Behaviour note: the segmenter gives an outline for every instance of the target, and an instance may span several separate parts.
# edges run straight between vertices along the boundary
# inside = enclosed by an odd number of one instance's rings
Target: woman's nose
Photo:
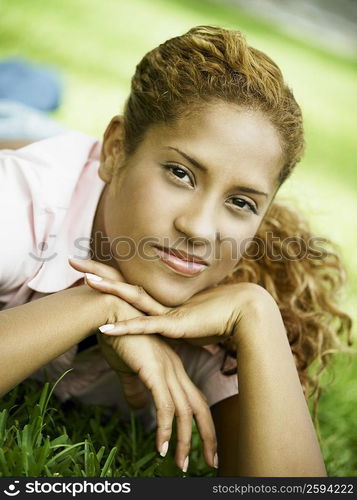
[[[196,244],[214,243],[218,234],[213,210],[206,206],[202,206],[198,207],[191,203],[182,213],[175,218],[174,223],[176,230],[190,239],[194,240]]]

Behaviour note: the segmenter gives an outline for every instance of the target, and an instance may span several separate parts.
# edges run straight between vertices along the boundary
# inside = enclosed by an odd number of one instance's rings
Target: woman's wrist
[[[269,292],[259,285],[252,283],[239,283],[237,286],[237,293],[241,294],[244,293],[244,299],[239,299],[239,309],[237,313],[237,320],[232,335],[232,340],[237,349],[241,349],[246,344],[251,342],[255,334],[261,335],[266,331],[271,330],[275,331],[285,329],[277,303]]]
[[[68,302],[67,307],[67,314],[76,316],[74,323],[78,323],[77,333],[78,337],[76,343],[97,332],[99,326],[107,322],[112,317],[115,303],[115,297],[95,290],[86,285],[80,285],[75,287],[64,290],[56,293],[59,299],[62,294],[63,296],[61,303]],[[73,297],[70,299],[70,294]]]
[[[78,325],[76,329],[77,335],[75,342],[78,342],[89,336],[98,332],[98,328],[101,324],[105,323],[110,316],[113,308],[112,304],[114,297],[104,294],[93,289],[86,285],[79,285],[79,286],[61,291],[57,293],[59,299],[62,293],[64,303],[70,295],[74,295],[68,303],[67,313],[75,318],[72,323]]]
[[[106,324],[113,324],[120,321],[133,318],[144,315],[144,313],[140,311],[130,304],[123,299],[112,294],[108,293],[102,293],[105,303],[105,310],[106,316],[103,322],[99,326]]]

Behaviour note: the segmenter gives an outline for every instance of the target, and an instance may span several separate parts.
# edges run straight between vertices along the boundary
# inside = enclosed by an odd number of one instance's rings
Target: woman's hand
[[[118,356],[139,375],[140,379],[151,392],[156,409],[157,423],[157,448],[161,455],[165,456],[171,436],[173,419],[176,416],[177,436],[177,446],[175,459],[178,466],[186,472],[185,462],[189,456],[192,428],[192,418],[194,417],[203,443],[205,460],[210,467],[215,466],[215,456],[217,448],[215,430],[211,413],[204,395],[193,383],[187,374],[180,358],[165,341],[164,339],[156,335],[144,336],[126,336],[124,343],[121,337],[112,337],[114,342],[113,347]]]
[[[176,416],[177,430],[176,464],[184,470],[189,452],[192,428],[192,417],[194,416],[203,442],[205,459],[208,465],[216,467],[217,463],[216,451],[217,447],[215,431],[211,413],[204,396],[188,377],[179,357],[164,340],[158,336],[136,336],[112,337],[100,335],[98,339],[108,362],[119,375],[126,398],[132,407],[142,407],[147,394],[143,388],[143,384],[151,391],[157,412],[157,448],[162,456],[165,455],[171,435],[173,417]],[[119,287],[123,278],[118,271],[104,264],[92,260],[78,261],[72,260],[70,265],[80,271],[90,273],[87,277],[87,282],[91,287],[116,296],[115,305],[121,317],[131,317],[144,314],[125,301],[117,297],[116,290],[112,287],[110,291],[100,287],[98,283],[107,282],[114,283]],[[93,273],[95,279],[102,278],[102,281],[93,281]],[[163,307],[162,311],[168,309]]]
[[[150,315],[124,320],[120,320],[110,324],[103,325],[99,328],[101,332],[109,336],[148,334],[159,334],[174,339],[201,340],[204,344],[222,341],[237,334],[239,324],[247,311],[251,314],[251,307],[252,303],[264,300],[274,301],[270,294],[263,288],[253,283],[242,283],[221,285],[199,292],[183,304],[174,308],[165,307],[152,298],[145,290],[139,287],[125,283],[119,283],[112,280],[104,279],[91,284],[95,288],[121,297],[133,306]]]
[[[101,335],[97,335],[97,339],[103,355],[110,366],[117,374],[120,380],[124,395],[129,405],[133,408],[139,408],[144,407],[147,402],[147,396],[143,384],[132,368],[129,367],[117,353],[113,346],[113,341],[108,338]],[[93,260],[76,260],[70,258],[69,263],[77,270],[83,272],[92,273],[91,275],[95,276],[95,273],[103,278],[119,281],[123,281],[123,277],[119,271],[112,267]],[[127,308],[125,317],[134,317],[141,313],[133,308]],[[87,285],[89,282],[85,279]]]

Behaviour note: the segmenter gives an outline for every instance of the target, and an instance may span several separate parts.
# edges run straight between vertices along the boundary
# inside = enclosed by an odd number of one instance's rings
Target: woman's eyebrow
[[[208,168],[203,165],[196,160],[179,149],[175,147],[168,146],[162,149],[171,149],[176,151],[194,166],[201,170],[207,172]],[[235,189],[248,193],[252,193],[265,196],[268,197],[268,194],[250,187],[240,185],[235,187]]]

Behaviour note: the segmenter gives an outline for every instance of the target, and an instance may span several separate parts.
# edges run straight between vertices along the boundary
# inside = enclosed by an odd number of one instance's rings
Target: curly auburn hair
[[[146,54],[137,66],[131,82],[131,92],[125,104],[123,116],[125,153],[129,156],[134,152],[151,126],[165,123],[169,124],[203,108],[208,104],[222,101],[237,104],[240,108],[259,110],[270,120],[279,134],[284,156],[284,163],[278,179],[278,188],[286,180],[303,155],[304,145],[302,114],[290,88],[285,84],[280,69],[266,54],[248,45],[244,37],[239,31],[210,26],[196,26],[183,35],[168,40]],[[316,245],[306,220],[291,206],[286,203],[274,201],[267,212],[254,240],[266,240],[266,251],[258,258],[242,258],[236,271],[221,282],[244,281],[255,282],[267,289],[275,299],[280,309],[300,379],[306,398],[315,393],[318,386],[318,375],[327,364],[332,352],[347,350],[338,338],[346,332],[348,345],[352,345],[351,329],[353,320],[339,309],[336,301],[345,279],[345,272],[336,248],[331,241],[325,239],[324,252]],[[282,252],[282,245],[287,238],[300,246],[302,241],[310,253],[300,258],[291,258]],[[320,361],[321,368],[314,380],[308,374],[308,368],[314,360]],[[226,343],[222,343],[227,355],[233,355],[231,346]],[[272,251],[280,253],[281,260],[271,260]],[[271,242],[267,237],[269,233],[274,237]],[[312,392],[308,395],[307,387],[312,387]],[[321,391],[318,389],[315,407]]]
[[[285,200],[274,201],[265,216],[261,225],[235,272],[224,279],[222,283],[247,281],[256,283],[264,287],[274,298],[279,307],[306,400],[314,395],[314,417],[317,417],[317,405],[322,391],[319,385],[319,377],[330,361],[332,354],[340,352],[355,353],[348,346],[352,346],[352,321],[349,315],[340,310],[338,306],[346,279],[346,273],[336,244],[324,237],[318,237],[312,232],[306,219]],[[314,378],[309,373],[309,368],[316,360],[317,368]],[[232,354],[233,347],[226,342],[226,355]],[[346,346],[340,338],[346,339]],[[255,247],[253,253],[249,249]]]

